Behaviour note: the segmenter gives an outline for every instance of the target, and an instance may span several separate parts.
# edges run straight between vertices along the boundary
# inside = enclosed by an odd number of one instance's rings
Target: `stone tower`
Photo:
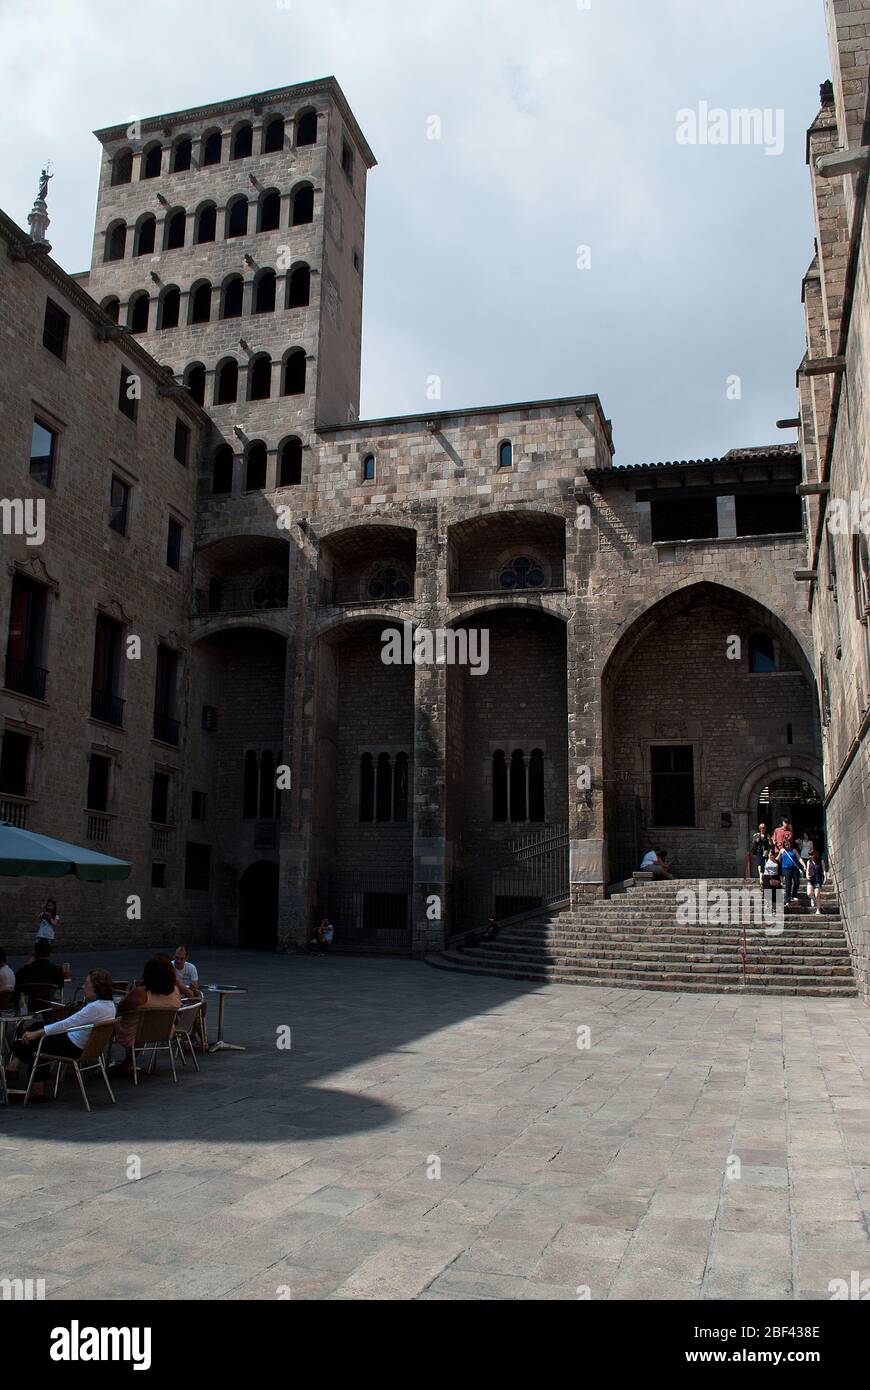
[[[366,178],[375,160],[337,83],[332,77],[96,131],[103,147],[91,272],[82,282],[125,334],[133,334],[172,376],[169,392],[188,390],[210,415],[214,427],[199,462],[196,513],[191,521],[196,543],[190,626],[179,636],[178,712],[183,732],[183,769],[174,781],[169,820],[183,831],[183,857],[166,867],[165,880],[180,891],[189,933],[209,929],[216,940],[236,940],[239,918],[255,923],[272,918],[287,838],[304,815],[297,794],[278,793],[276,769],[294,765],[296,665],[305,646],[303,585],[307,564],[306,520],[318,488],[315,426],[345,424],[358,418]]]

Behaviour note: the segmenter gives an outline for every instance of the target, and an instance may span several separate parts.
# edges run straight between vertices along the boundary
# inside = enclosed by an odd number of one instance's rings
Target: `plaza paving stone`
[[[0,1107],[0,1278],[45,1278],[47,1298],[309,1299],[576,1300],[587,1289],[592,1299],[828,1299],[830,1280],[870,1279],[870,1011],[857,1000],[665,993],[515,982],[440,972],[412,961],[197,952],[201,978],[245,985],[250,992],[227,1002],[227,1037],[248,1049],[201,1058],[199,1076],[188,1065],[174,1087],[165,1062],[137,1088],[117,1077],[114,1108],[93,1078],[89,1116],[69,1078],[57,1104]],[[98,962],[73,956],[75,979],[91,964],[105,964],[120,978],[140,972],[144,954],[118,950]],[[591,1047],[577,1048],[578,1028],[591,1029]],[[293,1030],[290,1050],[277,1046],[283,1027]],[[127,1176],[133,1159],[141,1160],[141,1179]]]

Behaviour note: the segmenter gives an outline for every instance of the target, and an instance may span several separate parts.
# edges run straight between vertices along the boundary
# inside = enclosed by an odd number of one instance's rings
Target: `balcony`
[[[319,602],[321,606],[380,605],[385,603],[414,602],[416,573],[387,566],[369,579],[333,577],[322,577],[319,582]]]
[[[110,693],[96,688],[92,688],[91,699],[91,717],[118,727],[123,727],[124,700]]]
[[[155,712],[153,731],[153,737],[158,741],[178,747],[179,742],[181,725],[179,721],[165,714]]]
[[[553,561],[549,564],[539,563],[524,556],[520,556],[501,566],[482,566],[464,565],[451,576],[448,587],[449,597],[456,598],[483,595],[499,595],[505,597],[524,596],[543,593],[564,592],[566,585],[565,561]]]
[[[87,812],[87,828],[86,832],[88,841],[100,844],[107,844],[110,840],[111,817],[108,813]]]
[[[194,618],[205,618],[217,615],[230,615],[251,614],[288,609],[288,580],[286,572],[264,573],[252,579],[230,581],[212,577],[207,587],[196,588],[194,595]]]
[[[28,804],[18,800],[0,799],[0,822],[4,822],[25,830],[27,823]]]
[[[39,700],[44,700],[48,671],[28,662],[17,659],[7,654],[5,664],[5,689]]]
[[[174,832],[174,827],[170,827],[157,825],[152,825],[152,851],[163,854],[169,853],[172,847]]]

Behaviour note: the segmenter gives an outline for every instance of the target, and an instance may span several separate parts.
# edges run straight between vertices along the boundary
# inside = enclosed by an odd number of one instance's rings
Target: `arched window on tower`
[[[202,135],[202,154],[201,163],[203,167],[220,164],[222,152],[222,134],[218,129]]]
[[[219,405],[237,402],[238,384],[238,363],[233,359],[227,359],[219,366],[216,375],[216,383],[215,404]]]
[[[254,441],[249,445],[246,456],[245,488],[249,491],[261,490],[265,488],[267,479],[267,447],[263,441]]]
[[[305,393],[306,385],[306,355],[303,349],[296,349],[289,353],[284,364],[282,395],[301,395]]]
[[[111,182],[112,186],[127,184],[132,181],[133,163],[133,154],[131,149],[125,148],[115,154],[112,161]]]
[[[749,665],[751,673],[762,674],[770,673],[776,671],[776,657],[773,639],[766,633],[755,633],[750,637],[749,652]]]
[[[510,820],[516,823],[524,823],[528,818],[526,767],[525,757],[522,750],[517,749],[512,752],[509,775]]]
[[[112,262],[121,260],[125,257],[127,225],[124,221],[118,221],[111,224],[107,230],[104,256],[105,262]]]
[[[162,163],[162,148],[158,141],[146,147],[143,152],[141,164],[141,179],[152,179],[160,176]]]
[[[528,821],[534,823],[543,823],[545,819],[544,755],[541,749],[534,749],[531,754],[529,762],[528,781]]]
[[[287,308],[304,307],[310,305],[310,282],[311,274],[309,265],[304,264],[295,267],[291,272],[288,281]]]
[[[300,485],[302,481],[302,444],[300,439],[294,437],[288,440],[282,445],[279,456],[278,477],[278,486],[283,487]]]
[[[138,256],[153,253],[155,248],[156,218],[152,215],[147,215],[142,218],[137,227],[135,241],[134,255]]]
[[[231,160],[236,160],[248,157],[252,154],[253,142],[253,131],[250,123],[245,123],[237,128],[233,135],[230,156]]]
[[[224,319],[240,317],[242,313],[243,301],[243,281],[241,275],[236,275],[227,279],[224,284],[221,299],[221,312],[220,317]]]
[[[117,325],[119,321],[120,307],[120,302],[117,297],[113,296],[106,299],[101,306],[105,314]]]
[[[215,241],[216,231],[216,207],[212,202],[202,206],[196,213],[194,243],[199,244],[211,243]]]
[[[296,147],[315,145],[317,141],[317,116],[315,110],[305,110],[296,116]]]
[[[219,447],[214,456],[212,466],[212,495],[226,495],[232,493],[233,481],[234,458],[231,446],[224,444]]]
[[[248,217],[248,204],[247,199],[243,194],[232,200],[227,207],[226,234],[227,239],[243,236],[247,235]]]
[[[176,173],[190,171],[192,159],[192,142],[190,137],[183,137],[177,141],[174,148],[172,160],[172,172]]]
[[[171,286],[163,290],[158,307],[158,329],[163,330],[177,328],[179,323],[180,305],[180,292],[177,287]]]
[[[268,269],[261,272],[256,281],[254,293],[254,313],[272,312],[275,308],[276,284],[276,276],[274,270]]]
[[[248,367],[249,385],[248,400],[265,400],[270,398],[272,363],[268,354],[261,354],[252,359]]]
[[[267,154],[281,151],[284,145],[285,125],[283,117],[274,115],[265,125],[263,135],[263,153]]]
[[[262,194],[259,201],[257,231],[266,232],[278,230],[280,225],[280,195],[277,190],[271,189]]]
[[[361,759],[360,771],[359,816],[361,822],[370,823],[374,821],[375,809],[375,779],[373,759],[371,753],[364,753]]]
[[[506,440],[501,442],[498,449],[498,467],[501,469],[511,468],[513,464],[513,452],[511,442]]]
[[[380,823],[392,821],[392,771],[390,755],[383,751],[377,758],[376,789],[376,820]]]
[[[393,821],[397,823],[406,823],[408,819],[409,791],[408,762],[407,753],[401,752],[396,755],[394,769],[393,810]]]
[[[165,225],[165,233],[164,246],[166,250],[184,248],[186,225],[186,214],[184,209],[178,209],[170,214]]]
[[[245,754],[244,767],[243,812],[243,819],[255,819],[257,815],[259,802],[259,770],[257,753],[249,749]]]
[[[508,818],[508,780],[506,759],[504,751],[500,749],[495,751],[492,758],[492,818],[495,823],[505,823]]]
[[[312,185],[302,185],[294,193],[292,202],[291,225],[296,226],[308,224],[313,222],[314,206],[314,190]]]
[[[211,284],[207,280],[196,285],[190,293],[190,324],[206,323],[210,321],[212,290]]]
[[[188,366],[185,372],[184,382],[193,400],[200,406],[204,406],[206,378],[205,366],[197,362]]]
[[[131,333],[136,334],[146,333],[148,329],[150,302],[147,292],[142,291],[130,298],[128,311],[129,315],[128,323]]]

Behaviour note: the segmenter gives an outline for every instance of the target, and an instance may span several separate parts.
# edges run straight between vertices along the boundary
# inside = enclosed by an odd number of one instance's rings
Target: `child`
[[[819,850],[813,850],[807,862],[807,894],[815,905],[815,915],[821,915],[820,900],[820,892],[825,880],[824,868]]]

